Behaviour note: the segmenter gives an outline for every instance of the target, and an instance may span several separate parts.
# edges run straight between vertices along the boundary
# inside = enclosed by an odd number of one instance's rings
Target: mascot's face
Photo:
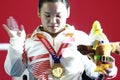
[[[99,42],[101,41],[95,40],[93,43],[93,45],[79,45],[77,46],[77,50],[84,55],[88,55],[93,61],[95,61],[94,56],[96,55],[108,57],[111,55],[111,52],[116,53],[118,53],[119,55],[120,51],[120,43],[119,42],[109,43],[103,44]]]
[[[110,56],[111,51],[112,49],[110,44],[103,44],[105,45],[100,45],[96,48],[95,53],[97,55]]]

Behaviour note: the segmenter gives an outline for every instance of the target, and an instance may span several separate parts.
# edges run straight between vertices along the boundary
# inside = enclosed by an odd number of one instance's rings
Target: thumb
[[[26,37],[26,33],[23,25],[20,26],[21,36],[22,34],[25,38]]]
[[[24,26],[22,25],[21,24],[20,31],[24,31]]]

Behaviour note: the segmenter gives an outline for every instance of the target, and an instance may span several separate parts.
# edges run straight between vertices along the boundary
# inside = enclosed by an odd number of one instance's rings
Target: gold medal
[[[65,71],[63,66],[59,63],[55,63],[53,67],[52,68],[52,75],[57,78],[61,78],[64,74]]]
[[[45,36],[38,33],[39,34],[36,34],[39,39],[43,44],[49,52],[51,54],[53,61],[54,59],[54,64],[52,68],[51,73],[54,77],[59,78],[60,78],[64,75],[65,71],[64,67],[60,64],[60,60],[62,56],[63,50],[64,47],[65,49],[68,45],[68,43],[64,42],[66,43],[63,42],[60,47],[57,53],[56,52],[52,46],[49,42],[45,37]],[[74,34],[69,33],[71,34],[67,34],[67,36],[73,37],[71,36]],[[68,38],[68,40],[69,40],[69,39]]]

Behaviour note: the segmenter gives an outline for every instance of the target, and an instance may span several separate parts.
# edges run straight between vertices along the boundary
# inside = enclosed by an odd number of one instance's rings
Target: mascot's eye
[[[101,41],[102,45],[104,42],[105,41]]]

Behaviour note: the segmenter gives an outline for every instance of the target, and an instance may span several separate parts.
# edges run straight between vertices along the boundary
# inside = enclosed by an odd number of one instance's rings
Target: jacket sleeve
[[[100,74],[98,72],[94,72],[94,70],[96,67],[95,63],[93,63],[93,61],[88,58],[88,57],[83,55],[82,59],[84,66],[87,77],[88,76],[92,79],[98,78]]]
[[[11,76],[17,76],[17,77],[21,75],[24,71],[25,69],[25,65],[22,60],[22,56],[24,43],[24,40],[17,38],[11,38],[10,41],[10,46],[9,46],[7,55],[5,60],[4,67],[7,74]]]

